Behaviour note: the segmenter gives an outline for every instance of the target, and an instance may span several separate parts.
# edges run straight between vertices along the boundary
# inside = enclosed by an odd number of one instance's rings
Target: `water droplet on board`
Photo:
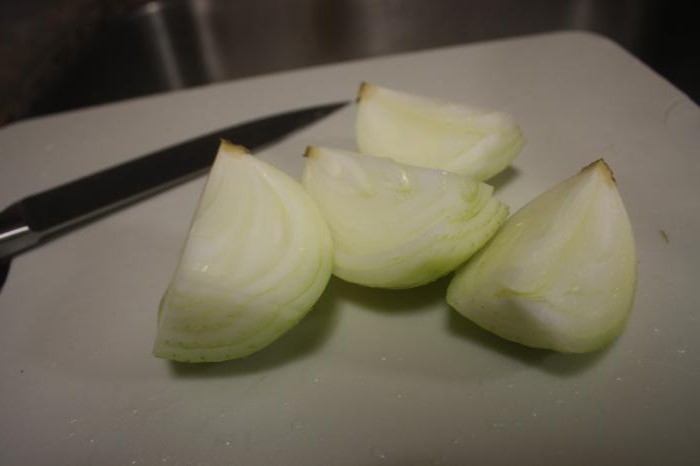
[[[378,459],[383,461],[387,459],[387,455],[383,450],[376,446],[374,446],[370,448],[370,452],[372,456]]]
[[[298,431],[302,430],[304,426],[302,422],[299,420],[295,420],[292,424],[292,429],[296,431]]]

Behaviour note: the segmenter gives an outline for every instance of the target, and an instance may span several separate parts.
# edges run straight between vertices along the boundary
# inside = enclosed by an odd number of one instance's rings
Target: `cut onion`
[[[478,180],[486,180],[505,169],[519,153],[524,143],[523,133],[512,117],[504,113],[489,111],[396,91],[363,82],[359,91],[356,124],[356,136],[359,149],[362,153],[390,158],[403,163],[439,169],[470,176]]]
[[[344,280],[371,287],[392,288],[410,288],[430,282],[450,272],[466,260],[490,238],[507,217],[507,207],[492,196],[493,187],[466,177],[443,171],[403,164],[387,159],[327,148],[311,147],[306,152],[307,158],[302,180],[303,185],[317,202],[329,225],[335,247],[333,273]]]
[[[480,326],[502,337],[531,347],[546,348],[562,352],[581,353],[599,349],[614,340],[622,330],[632,306],[636,279],[635,245],[631,225],[611,171],[604,161],[600,160],[583,169],[580,173],[539,196],[511,217],[492,241],[456,274],[448,289],[447,301],[459,312]]]
[[[247,153],[246,149],[223,141],[202,195],[174,276],[163,298],[159,312],[157,334],[153,352],[158,357],[185,362],[211,362],[243,357],[268,345],[295,325],[313,306],[325,288],[331,274],[332,244],[328,227],[314,202],[297,182],[284,173]]]

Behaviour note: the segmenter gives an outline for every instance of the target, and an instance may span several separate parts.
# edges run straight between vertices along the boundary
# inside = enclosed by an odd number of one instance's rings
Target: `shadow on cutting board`
[[[604,356],[612,345],[595,352],[584,354],[565,354],[547,350],[532,348],[504,339],[480,327],[451,309],[447,317],[446,327],[450,333],[468,340],[498,353],[512,358],[552,374],[562,376],[571,376],[582,372],[591,367]]]
[[[332,277],[326,290],[312,311],[294,328],[264,349],[245,358],[217,363],[198,364],[170,362],[171,373],[177,378],[228,377],[263,372],[307,357],[322,349],[337,327],[342,303],[351,302],[365,309],[399,317],[406,314],[434,310],[436,303],[444,301],[445,290],[451,275],[425,286],[409,290],[389,290],[365,288]],[[450,309],[446,314],[446,331],[455,336],[548,373],[564,377],[578,374],[591,367],[607,353],[608,348],[588,354],[562,354],[551,351],[531,348],[506,340],[487,331]]]
[[[386,315],[404,316],[410,314],[433,311],[436,305],[444,303],[446,290],[452,275],[450,274],[431,283],[419,287],[408,289],[390,289],[370,288],[336,279],[333,293],[336,300],[352,303],[367,311],[379,313]]]
[[[497,192],[504,188],[507,185],[513,182],[517,178],[521,175],[521,171],[513,166],[511,165],[505,169],[491,178],[484,182],[494,187],[494,190]]]
[[[336,278],[332,279],[332,301],[339,303],[352,303],[366,311],[394,317],[400,320],[410,315],[421,313],[433,313],[435,318],[446,319],[445,332],[472,345],[481,346],[494,353],[519,362],[526,367],[534,367],[547,373],[562,377],[572,376],[581,373],[594,366],[607,352],[608,348],[588,354],[563,354],[548,350],[532,348],[506,340],[480,327],[456,312],[445,303],[446,290],[452,278],[451,274],[432,283],[417,288],[405,290],[393,290],[369,288],[342,281]],[[444,334],[437,333],[434,338],[445,338]],[[437,359],[434,364],[440,365]]]

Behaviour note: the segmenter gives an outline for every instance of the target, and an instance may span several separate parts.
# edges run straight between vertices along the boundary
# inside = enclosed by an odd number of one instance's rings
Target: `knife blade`
[[[317,121],[345,106],[350,102],[337,102],[274,115],[251,121],[213,132],[155,152],[36,194],[31,195],[11,205],[0,213],[0,269],[4,269],[0,276],[5,275],[11,258],[64,232],[207,172],[213,162],[220,139],[226,139],[254,150],[278,141],[291,133]]]

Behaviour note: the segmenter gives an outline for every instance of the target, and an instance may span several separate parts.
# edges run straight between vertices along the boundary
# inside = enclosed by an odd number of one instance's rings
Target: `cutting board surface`
[[[232,82],[18,123],[0,130],[0,203],[8,204],[31,193],[212,130],[284,110],[353,97],[361,80],[510,113],[522,124],[528,143],[511,169],[494,180],[497,195],[515,211],[532,198],[601,156],[612,166],[634,228],[638,257],[638,285],[635,305],[624,333],[611,348],[591,355],[573,356],[525,348],[488,334],[454,312],[443,302],[447,279],[408,292],[369,290],[333,279],[315,309],[295,329],[263,351],[244,360],[208,365],[176,365],[150,356],[158,304],[173,271],[204,180],[194,180],[17,257],[0,298],[0,464],[15,465],[293,465],[636,464],[695,464],[700,454],[700,313],[700,153],[700,110],[688,98],[612,42],[584,33],[556,33],[333,65]],[[354,149],[354,108],[347,108],[258,155],[298,178],[301,173],[304,147],[309,143]]]

